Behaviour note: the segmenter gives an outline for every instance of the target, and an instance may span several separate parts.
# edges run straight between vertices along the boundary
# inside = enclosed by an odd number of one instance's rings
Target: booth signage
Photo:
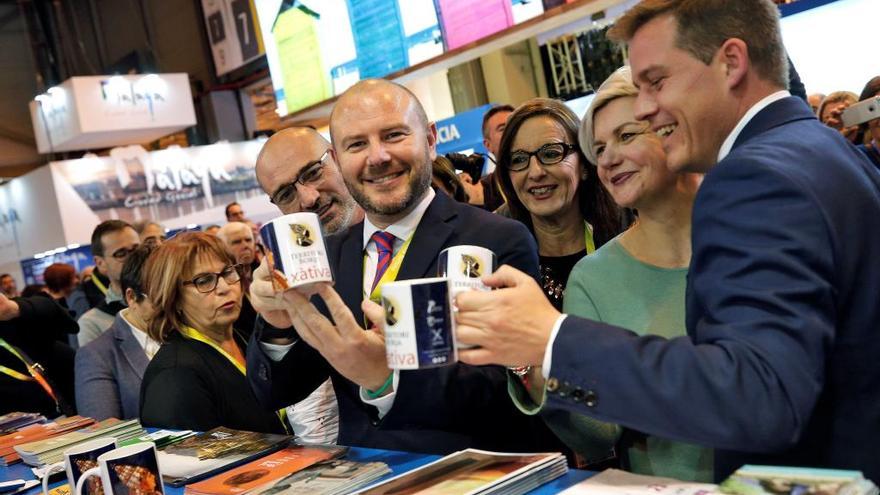
[[[142,75],[73,77],[29,103],[38,149],[41,153],[102,148],[151,141],[194,125],[196,121],[187,74]]]
[[[486,154],[487,152],[483,144],[482,127],[483,114],[494,105],[487,104],[442,120],[436,122],[438,135],[437,150],[438,155],[454,152],[479,153]]]

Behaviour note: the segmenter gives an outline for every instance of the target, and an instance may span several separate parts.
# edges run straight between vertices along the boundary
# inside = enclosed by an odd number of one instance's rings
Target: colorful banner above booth
[[[246,213],[272,215],[274,211],[256,181],[254,165],[263,141],[250,141],[239,143],[222,143],[206,146],[183,148],[172,146],[166,149],[150,152],[136,145],[112,149],[108,158],[87,154],[83,158],[52,163],[52,169],[56,176],[57,188],[71,188],[79,199],[100,221],[116,218],[132,222],[143,219],[150,219],[170,227],[179,227],[187,224],[218,223],[224,220],[222,216],[218,218],[216,211],[229,202],[255,198],[259,201]]]

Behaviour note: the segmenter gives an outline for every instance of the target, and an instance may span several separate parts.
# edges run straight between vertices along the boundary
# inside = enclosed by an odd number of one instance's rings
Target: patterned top
[[[539,256],[540,268],[540,281],[545,295],[548,299],[558,311],[562,311],[563,305],[563,296],[569,275],[576,263],[587,254],[587,250],[585,249],[575,254],[555,257],[545,256]]]

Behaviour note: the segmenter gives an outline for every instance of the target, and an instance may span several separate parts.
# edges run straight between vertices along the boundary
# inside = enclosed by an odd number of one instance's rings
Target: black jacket
[[[284,433],[284,427],[276,414],[256,406],[257,401],[245,378],[238,369],[223,356],[207,344],[186,338],[175,332],[168,339],[153,358],[145,371],[140,394],[140,416],[143,426],[204,431],[220,426],[241,430],[274,433]],[[236,332],[235,337],[238,344],[245,350],[245,343]]]
[[[55,385],[55,391],[72,404],[74,399],[73,386],[73,360],[74,352],[70,347],[55,340],[58,334],[74,334],[78,332],[78,325],[66,310],[49,297],[39,296],[24,298],[13,298],[20,308],[20,316],[12,320],[0,322],[0,336],[10,344],[23,352],[32,360],[43,366],[46,375]],[[13,411],[40,412],[50,417],[57,416],[55,404],[39,385],[32,381],[24,382],[0,373],[0,414]],[[26,366],[18,359],[5,349],[0,349],[0,364],[26,375],[28,374]]]

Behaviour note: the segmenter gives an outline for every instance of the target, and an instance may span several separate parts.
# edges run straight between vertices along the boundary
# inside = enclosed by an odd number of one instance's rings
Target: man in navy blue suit
[[[687,294],[687,337],[669,340],[653,336],[639,337],[625,330],[554,312],[530,278],[504,267],[486,281],[502,290],[459,296],[459,341],[482,347],[462,353],[462,360],[473,364],[542,365],[548,393],[547,407],[576,412],[656,436],[716,447],[716,477],[723,478],[744,462],[859,469],[875,481],[880,478],[880,365],[880,176],[871,164],[834,131],[822,127],[802,100],[790,96],[786,90],[787,68],[775,5],[768,0],[644,0],[616,23],[616,38],[628,41],[634,80],[640,89],[635,111],[662,139],[670,167],[681,172],[707,172],[693,208],[692,255]]]
[[[384,340],[378,330],[365,330],[365,314],[373,323],[383,319],[382,308],[369,301],[384,247],[403,259],[396,280],[431,277],[437,274],[437,255],[447,247],[466,244],[483,246],[495,252],[500,262],[508,263],[535,277],[538,269],[537,250],[533,239],[524,225],[455,201],[430,188],[432,161],[435,157],[436,127],[429,121],[417,99],[404,87],[382,80],[364,80],[339,97],[331,117],[332,155],[352,196],[367,214],[364,221],[326,239],[336,286],[323,286],[313,304],[296,290],[275,295],[265,265],[257,270],[251,289],[252,302],[269,325],[258,325],[253,344],[248,347],[248,377],[263,405],[273,407],[301,400],[330,376],[339,404],[339,444],[446,454],[469,446],[521,451],[559,447],[551,437],[536,444],[534,432],[551,435],[544,426],[516,411],[506,396],[506,377],[503,367],[475,367],[458,363],[444,368],[391,372],[386,363]]]

